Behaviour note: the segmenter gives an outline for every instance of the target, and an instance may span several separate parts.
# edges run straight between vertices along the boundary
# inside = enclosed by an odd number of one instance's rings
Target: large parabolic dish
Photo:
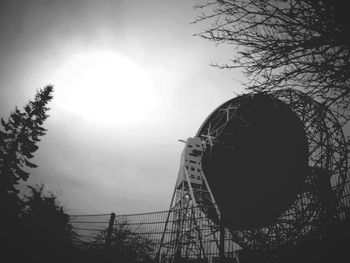
[[[317,249],[338,246],[336,240],[341,241],[346,235],[340,234],[349,219],[350,197],[350,178],[348,166],[349,148],[343,130],[346,120],[341,109],[329,108],[301,91],[290,89],[282,89],[264,94],[252,93],[236,97],[219,106],[205,121],[194,137],[188,139],[181,157],[180,167],[158,252],[159,262],[170,262],[197,261],[214,262],[217,256],[237,259],[241,262],[277,262],[288,260],[293,256],[292,260],[313,259]],[[328,240],[325,244],[322,240]]]
[[[288,209],[295,199],[305,181],[308,169],[308,145],[303,123],[287,104],[277,98],[264,94],[250,94],[237,97],[218,107],[207,119],[196,135],[206,141],[206,148],[202,160],[203,171],[215,199],[222,213],[224,225],[230,229],[248,229],[273,224],[275,219]]]

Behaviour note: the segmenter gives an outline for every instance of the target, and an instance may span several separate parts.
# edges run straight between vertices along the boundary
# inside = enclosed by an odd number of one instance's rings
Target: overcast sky
[[[204,120],[218,105],[242,92],[239,72],[218,70],[210,67],[210,62],[223,62],[231,56],[231,50],[193,36],[201,28],[190,24],[199,13],[192,8],[195,2],[190,0],[115,1],[61,0],[53,1],[45,0],[6,0],[0,2],[0,116],[6,118],[16,105],[21,108],[28,100],[33,98],[37,89],[53,83],[55,90],[49,117],[45,124],[48,131],[40,143],[34,158],[39,167],[31,171],[32,182],[41,182],[60,195],[64,206],[70,213],[107,213],[111,212],[122,213],[151,211],[168,208],[178,172],[180,155],[185,144],[177,141],[194,135]]]

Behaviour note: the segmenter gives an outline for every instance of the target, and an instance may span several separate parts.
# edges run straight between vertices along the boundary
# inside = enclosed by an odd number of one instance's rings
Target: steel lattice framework
[[[304,184],[293,204],[271,225],[245,230],[229,230],[220,224],[221,213],[220,208],[216,206],[215,197],[212,193],[202,170],[201,159],[204,152],[218,142],[216,138],[232,117],[241,103],[251,94],[242,95],[227,102],[216,109],[206,120],[194,138],[188,138],[182,157],[178,177],[173,196],[169,214],[173,215],[171,223],[166,223],[163,236],[158,254],[159,261],[177,262],[185,259],[201,259],[208,262],[216,261],[210,254],[220,254],[221,261],[223,257],[237,259],[239,253],[245,252],[250,253],[257,251],[264,257],[273,257],[280,248],[301,243],[311,239],[322,239],[328,229],[335,223],[343,220],[349,216],[350,199],[350,182],[348,172],[348,151],[345,137],[339,121],[331,111],[321,104],[299,91],[288,89],[275,92],[269,95],[286,103],[303,123],[309,147],[309,171]],[[171,229],[173,234],[165,240],[165,235]],[[216,215],[208,218],[207,214]],[[223,211],[228,214],[234,211]]]

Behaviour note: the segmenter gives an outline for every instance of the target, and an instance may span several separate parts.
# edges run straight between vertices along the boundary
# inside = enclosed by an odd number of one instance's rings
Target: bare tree
[[[213,65],[222,68],[242,68],[244,73],[247,77],[246,85],[248,89],[256,91],[271,91],[283,88],[293,88],[302,90],[314,98],[332,108],[344,118],[344,124],[350,117],[349,109],[350,95],[350,72],[349,35],[347,10],[339,1],[285,0],[214,0],[195,6],[201,10],[201,15],[196,18],[194,23],[200,23],[206,29],[196,35],[220,43],[231,44],[236,49],[233,56],[226,65]]]

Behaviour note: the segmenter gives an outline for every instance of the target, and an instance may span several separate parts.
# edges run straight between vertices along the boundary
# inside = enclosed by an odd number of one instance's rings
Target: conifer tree
[[[43,126],[44,121],[48,118],[47,112],[49,109],[47,106],[48,102],[52,99],[53,87],[49,85],[44,88],[37,91],[34,100],[30,100],[21,112],[17,107],[10,115],[7,121],[1,118],[0,133],[0,200],[1,210],[10,215],[17,215],[23,208],[23,204],[21,200],[18,196],[19,191],[17,187],[19,183],[28,179],[30,173],[25,169],[38,167],[37,165],[30,161],[34,156],[33,154],[38,148],[37,144],[40,140],[40,137],[45,135],[46,130]]]

